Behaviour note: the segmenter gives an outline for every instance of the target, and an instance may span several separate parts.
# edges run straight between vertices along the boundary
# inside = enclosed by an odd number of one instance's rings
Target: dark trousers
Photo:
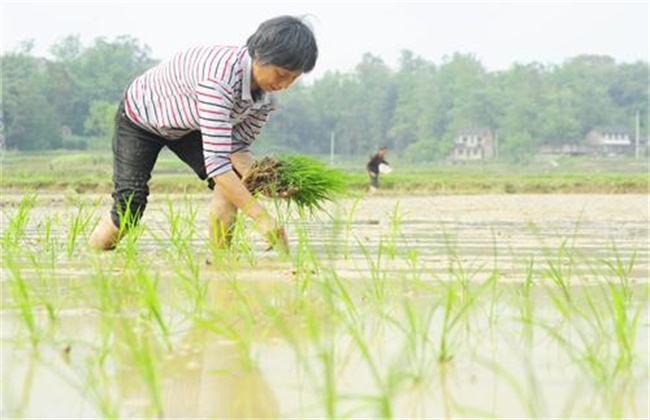
[[[370,185],[375,188],[378,188],[379,186],[379,174],[377,173],[374,175],[370,173],[369,172],[370,181]]]
[[[148,185],[155,163],[162,148],[166,146],[191,168],[201,180],[205,180],[207,176],[204,162],[202,142],[200,131],[194,131],[177,140],[169,140],[141,128],[129,120],[125,113],[123,102],[118,108],[115,120],[115,128],[112,142],[113,156],[113,177],[114,189],[112,193],[113,203],[111,211],[111,219],[117,227],[123,226],[128,228],[138,223],[145,210],[150,189]],[[215,187],[211,178],[208,183],[209,188]]]

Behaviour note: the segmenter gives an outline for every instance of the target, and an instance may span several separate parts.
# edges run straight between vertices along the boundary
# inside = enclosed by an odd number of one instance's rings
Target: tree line
[[[471,54],[453,53],[437,64],[404,49],[396,69],[390,67],[378,56],[366,53],[352,72],[329,72],[309,83],[298,83],[280,94],[280,104],[257,143],[266,150],[328,155],[333,142],[337,154],[348,156],[366,156],[381,144],[412,162],[443,159],[450,154],[455,133],[468,128],[488,128],[498,134],[500,156],[516,160],[532,156],[542,146],[584,143],[587,132],[597,127],[617,127],[634,134],[636,113],[641,116],[642,132],[646,126],[648,111],[648,76],[650,68],[648,62],[618,63],[611,57],[596,55],[576,56],[556,66],[537,63],[516,64],[504,71],[487,71],[479,60]],[[51,59],[33,55],[33,41],[24,41],[16,50],[2,54],[2,118],[5,149],[21,150],[108,148],[114,114],[124,89],[133,78],[157,63],[149,47],[129,35],[109,40],[97,37],[89,47],[83,46],[78,36],[68,36],[50,48]]]

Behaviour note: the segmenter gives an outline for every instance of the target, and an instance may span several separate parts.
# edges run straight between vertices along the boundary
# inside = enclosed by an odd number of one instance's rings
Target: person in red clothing
[[[366,169],[370,178],[369,192],[375,192],[379,187],[379,174],[381,173],[381,169],[382,165],[386,165],[387,168],[390,168],[388,162],[384,158],[387,151],[387,147],[381,146],[378,150],[376,154],[372,156],[366,166]]]
[[[250,193],[240,181],[252,165],[250,148],[275,107],[275,92],[289,87],[295,80],[315,67],[318,51],[313,31],[301,18],[280,16],[263,22],[242,47],[212,46],[198,47],[179,53],[136,78],[128,87],[118,108],[113,139],[113,205],[111,211],[99,224],[89,239],[89,247],[100,250],[113,249],[122,237],[141,219],[146,207],[152,170],[162,148],[167,147],[191,168],[213,191],[210,207],[209,230],[211,245],[218,247],[228,247],[235,212],[239,209],[253,219],[257,228],[271,245],[288,249],[287,237],[284,229]]]

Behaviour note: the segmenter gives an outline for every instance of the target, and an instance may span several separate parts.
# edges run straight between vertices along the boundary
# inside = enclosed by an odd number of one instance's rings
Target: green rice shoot
[[[286,200],[289,205],[293,204],[301,210],[322,210],[325,203],[334,199],[336,195],[343,193],[346,189],[345,174],[338,170],[329,166],[318,160],[308,156],[292,154],[288,155],[268,156],[255,162],[250,170],[243,180],[246,187],[255,195],[262,194],[272,198],[280,198]]]

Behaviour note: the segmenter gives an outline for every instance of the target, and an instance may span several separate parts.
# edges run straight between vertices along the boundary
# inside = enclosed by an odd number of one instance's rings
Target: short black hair
[[[318,55],[318,49],[313,31],[305,23],[302,19],[291,16],[278,16],[261,23],[255,33],[248,38],[247,45],[250,56],[258,60],[263,64],[272,64],[290,70],[298,70],[304,73],[310,72],[315,66]]]

